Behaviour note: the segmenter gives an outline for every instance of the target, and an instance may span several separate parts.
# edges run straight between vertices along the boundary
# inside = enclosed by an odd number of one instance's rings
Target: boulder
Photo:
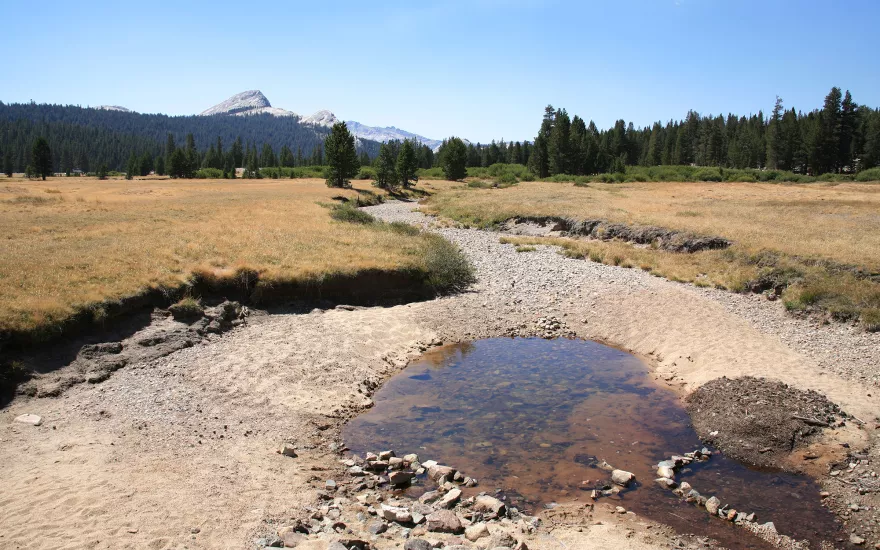
[[[388,461],[389,459],[396,456],[393,450],[388,450],[386,451],[381,451],[378,456],[380,460]]]
[[[408,454],[403,457],[403,460],[412,464],[413,463],[417,463],[419,462],[418,458],[419,458],[417,454],[413,453],[412,454]]]
[[[612,471],[612,481],[618,485],[624,487],[628,487],[632,480],[636,479],[633,473],[622,470],[617,469]]]
[[[499,547],[512,548],[517,545],[517,541],[509,532],[501,531],[490,536],[487,548],[495,548]]]
[[[464,531],[461,521],[455,513],[449,510],[439,510],[429,514],[426,518],[427,528],[429,531],[436,532],[458,534]]]
[[[669,478],[662,477],[655,479],[655,482],[663,488],[668,489],[674,489],[677,485],[675,481]]]
[[[663,478],[674,479],[675,475],[674,469],[668,466],[658,466],[657,473],[658,477]]]
[[[404,545],[404,550],[433,550],[433,546],[427,541],[423,539],[418,539],[414,538],[406,541]]]

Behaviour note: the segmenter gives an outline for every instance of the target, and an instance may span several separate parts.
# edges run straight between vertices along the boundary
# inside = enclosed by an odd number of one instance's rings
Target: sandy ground
[[[247,325],[163,358],[128,365],[99,385],[76,385],[57,398],[18,398],[0,413],[0,548],[250,548],[269,523],[300,515],[305,506],[312,505],[324,480],[342,471],[334,451],[343,422],[370,404],[369,393],[431,344],[528,331],[536,317],[554,315],[582,337],[606,341],[645,357],[661,381],[684,393],[715,377],[747,374],[777,378],[796,387],[821,391],[848,411],[873,425],[880,408],[880,390],[874,383],[879,365],[880,334],[866,335],[851,327],[823,326],[787,317],[776,303],[673,283],[637,271],[565,258],[547,248],[524,254],[498,242],[498,234],[447,228],[441,232],[461,246],[478,267],[479,282],[471,293],[395,307],[250,316]],[[574,519],[543,530],[529,540],[529,548],[666,548],[673,543],[667,531],[637,518],[605,520],[574,514]],[[374,213],[388,219],[426,221],[404,204],[393,203],[373,208]],[[301,456],[292,460],[274,452],[284,440],[298,443]],[[39,413],[45,422],[37,427],[12,422],[21,413]],[[873,431],[865,431],[859,444],[873,449]],[[379,538],[379,548],[397,548],[399,540]],[[845,352],[846,368],[833,368]]]

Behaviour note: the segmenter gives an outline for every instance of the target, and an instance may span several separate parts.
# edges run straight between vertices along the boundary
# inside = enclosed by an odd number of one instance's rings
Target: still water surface
[[[703,447],[675,393],[653,382],[646,367],[637,357],[593,341],[495,338],[447,346],[430,351],[385,384],[374,397],[375,407],[352,421],[345,429],[344,440],[355,454],[394,448],[399,454],[417,452],[422,460],[433,459],[453,466],[480,481],[479,491],[502,490],[512,504],[534,513],[541,507],[576,498],[587,502],[590,490],[608,481],[611,475],[595,466],[598,460],[634,473],[640,484],[606,500],[685,532],[712,536],[730,548],[760,548],[765,546],[746,532],[685,503],[654,484],[656,462]],[[832,514],[820,505],[818,486],[806,477],[751,470],[718,454],[677,477],[708,497],[714,495],[738,510],[756,513],[759,522],[773,521],[779,532],[800,539],[837,541],[841,534]]]

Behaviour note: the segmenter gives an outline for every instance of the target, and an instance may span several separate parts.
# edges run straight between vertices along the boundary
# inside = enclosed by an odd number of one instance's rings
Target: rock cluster
[[[723,504],[716,496],[708,497],[702,495],[687,482],[676,483],[675,477],[676,471],[683,467],[696,462],[708,461],[712,457],[712,452],[705,448],[685,453],[681,456],[675,455],[657,464],[657,472],[658,478],[654,481],[662,487],[670,490],[686,502],[705,509],[709,514],[745,527],[761,536],[762,532],[767,535],[771,534],[778,537],[774,524],[770,522],[758,525],[755,521],[755,514],[734,509],[728,504]]]
[[[467,498],[462,490],[475,487],[478,481],[453,468],[431,460],[421,461],[415,453],[398,457],[392,450],[344,459],[342,463],[347,469],[347,481],[327,480],[318,492],[319,507],[308,509],[310,517],[279,527],[274,537],[268,537],[260,541],[266,547],[295,547],[305,538],[342,537],[328,547],[365,550],[371,549],[380,538],[405,540],[404,549],[421,550],[470,547],[473,542],[477,547],[490,549],[527,550],[527,546],[521,537],[535,532],[539,524],[539,519],[522,514],[515,508],[509,507],[502,499],[484,492]],[[399,496],[399,490],[424,484],[433,486],[416,499]],[[346,522],[344,517],[355,512],[355,520]]]

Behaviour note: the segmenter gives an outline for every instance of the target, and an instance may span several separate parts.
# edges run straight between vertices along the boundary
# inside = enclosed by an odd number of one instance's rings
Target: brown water
[[[647,368],[637,357],[591,341],[497,338],[443,347],[427,353],[385,384],[375,395],[375,406],[348,424],[344,433],[345,442],[355,454],[394,448],[399,453],[417,452],[422,460],[433,459],[453,466],[480,481],[479,491],[501,489],[512,504],[529,511],[573,499],[588,500],[589,490],[608,482],[610,475],[594,465],[602,460],[635,474],[640,483],[614,497],[601,499],[687,532],[710,536],[732,548],[761,548],[764,544],[741,529],[708,514],[653,484],[657,462],[702,447],[676,395],[651,381]],[[755,471],[717,454],[710,461],[693,466],[676,479],[687,481],[704,496],[716,496],[738,510],[756,513],[758,522],[773,521],[779,532],[799,539],[837,541],[842,533],[831,512],[820,505],[819,487],[808,478],[780,473]]]

